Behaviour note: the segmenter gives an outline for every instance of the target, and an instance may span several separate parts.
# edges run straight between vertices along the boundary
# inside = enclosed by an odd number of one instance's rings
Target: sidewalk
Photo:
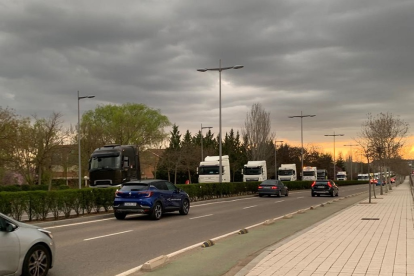
[[[414,206],[408,179],[402,184],[382,196],[377,195],[377,199],[373,199],[370,205],[367,199],[341,212],[304,233],[294,236],[286,241],[270,247],[235,275],[239,276],[262,276],[275,275],[280,276],[285,275],[289,276],[324,275],[328,276],[335,275],[345,276],[352,275],[380,275],[389,276],[410,275],[414,276]]]

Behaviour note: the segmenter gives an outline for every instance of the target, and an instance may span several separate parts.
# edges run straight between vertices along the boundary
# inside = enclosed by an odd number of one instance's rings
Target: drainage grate
[[[379,218],[363,218],[360,220],[379,220]]]

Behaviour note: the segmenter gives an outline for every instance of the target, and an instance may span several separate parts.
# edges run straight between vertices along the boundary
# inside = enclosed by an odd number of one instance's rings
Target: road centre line
[[[305,197],[297,197],[297,199],[300,199]]]
[[[95,237],[86,239],[83,240],[86,241],[102,238],[112,236],[121,234],[126,233],[133,231],[134,230],[127,230],[129,231],[125,231],[111,234],[100,236]]]
[[[279,200],[281,201],[277,201],[274,203],[280,203],[285,201],[283,200]]]
[[[243,209],[247,209],[257,207],[257,205],[253,205],[253,206],[244,207]]]
[[[104,221],[108,220],[112,220],[115,218],[109,218],[107,219],[96,220],[90,221],[82,222],[70,224],[61,225],[48,227],[41,227],[44,229],[50,229],[66,227],[80,225],[92,223]]]
[[[207,214],[209,215],[197,216],[199,217],[189,218],[191,219],[195,219],[202,218],[214,215],[212,214]]]

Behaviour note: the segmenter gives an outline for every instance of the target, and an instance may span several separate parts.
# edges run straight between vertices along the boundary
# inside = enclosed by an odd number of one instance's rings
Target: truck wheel
[[[162,206],[158,201],[154,206],[152,211],[150,215],[150,218],[154,220],[159,220],[161,218],[162,214]]]

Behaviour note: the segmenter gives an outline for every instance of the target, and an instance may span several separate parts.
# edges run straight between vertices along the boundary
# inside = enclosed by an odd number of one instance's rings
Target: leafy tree
[[[198,165],[200,159],[199,150],[198,152],[199,146],[195,143],[193,143],[197,140],[195,139],[191,136],[191,134],[188,129],[186,133],[185,132],[184,138],[181,144],[181,153],[182,155],[181,164],[184,170],[185,170],[187,174],[187,178],[191,184],[192,181],[192,173],[193,175],[195,169]]]
[[[233,182],[238,181],[242,181],[241,168],[243,168],[243,165],[247,163],[247,158],[245,148],[241,144],[239,131],[235,134],[233,129],[231,129],[229,134],[226,132],[223,147],[223,155],[229,155],[230,162],[231,178]]]

